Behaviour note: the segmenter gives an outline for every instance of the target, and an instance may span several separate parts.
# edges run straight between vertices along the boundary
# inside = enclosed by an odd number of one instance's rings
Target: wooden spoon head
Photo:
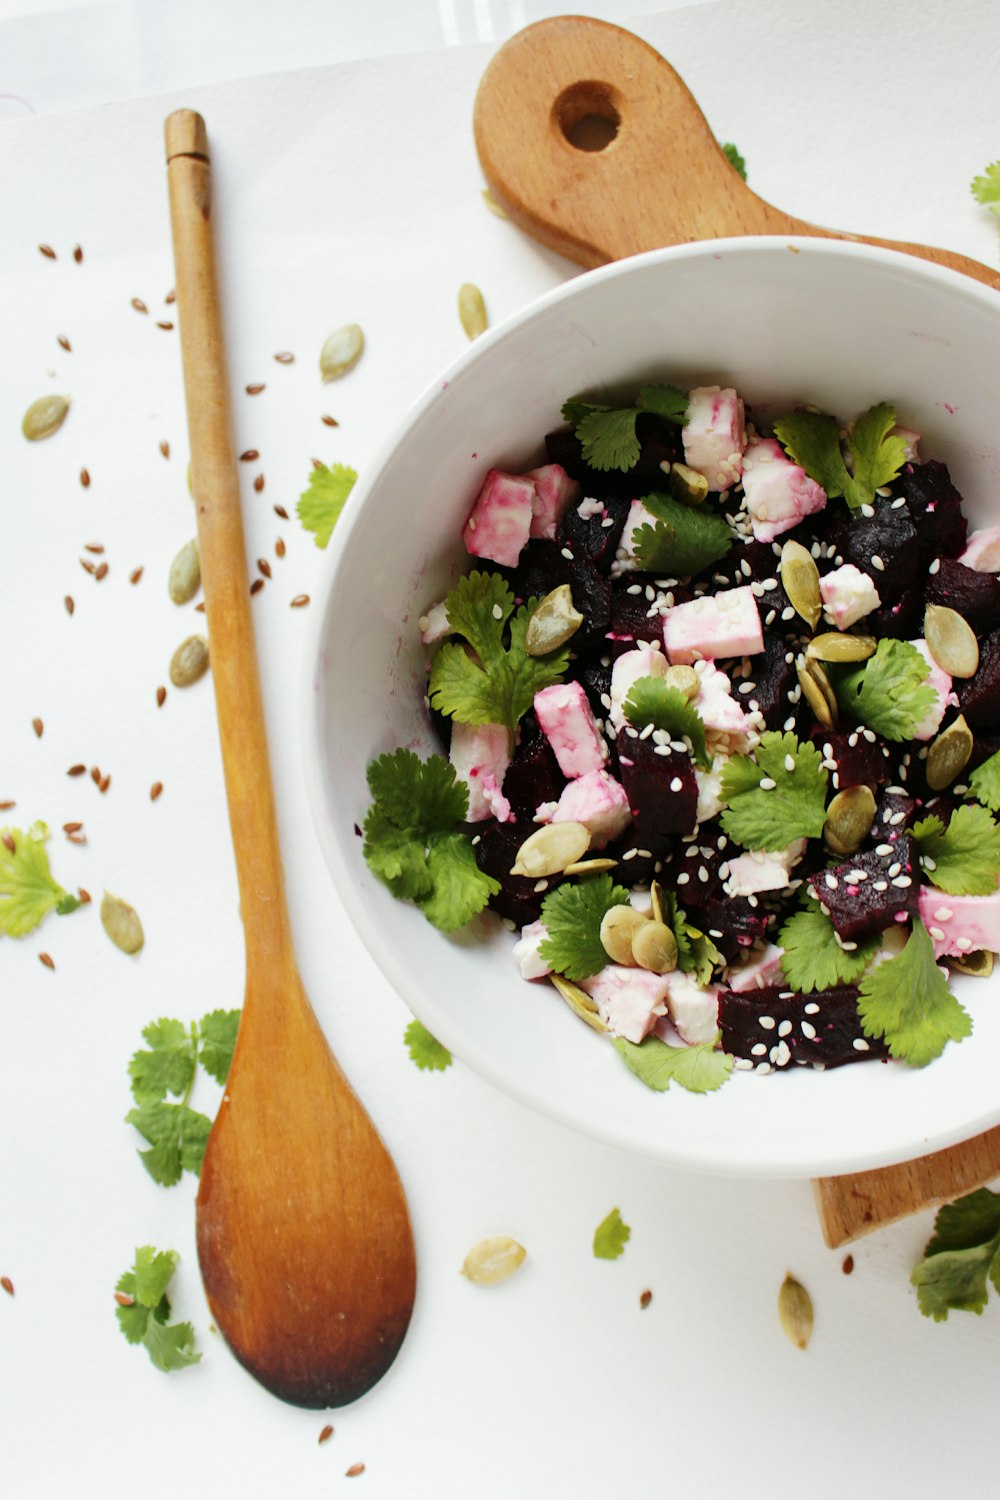
[[[346,1405],[364,1394],[389,1368],[406,1334],[415,1295],[415,1254],[406,1201],[396,1169],[364,1109],[337,1066],[296,976],[296,994],[283,996],[281,1005],[260,1005],[250,986],[225,1096],[206,1148],[197,1203],[197,1246],[202,1276],[214,1321],[239,1361],[270,1391],[288,1402],[311,1408]]]

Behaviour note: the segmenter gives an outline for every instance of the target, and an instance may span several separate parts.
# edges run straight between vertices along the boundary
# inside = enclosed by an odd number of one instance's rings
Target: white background
[[[460,282],[481,285],[494,323],[576,270],[486,211],[468,122],[478,77],[502,36],[553,8],[453,0],[408,5],[159,3],[37,7],[0,3],[0,301],[3,325],[0,643],[0,799],[15,798],[14,826],[49,822],[53,871],[66,887],[118,891],[141,911],[148,943],[135,961],[110,946],[91,907],[0,948],[0,1271],[16,1288],[0,1301],[0,1474],[10,1496],[328,1495],[351,1483],[373,1497],[605,1496],[609,1492],[833,1496],[993,1491],[997,1307],[938,1326],[920,1317],[907,1277],[931,1229],[929,1213],[858,1244],[851,1277],[821,1241],[808,1184],[694,1179],[579,1139],[503,1098],[457,1062],[443,1075],[418,1072],[401,1043],[408,1016],[340,915],[304,803],[299,726],[306,616],[287,601],[312,589],[321,559],[310,537],[272,512],[276,500],[292,512],[314,456],[362,467],[387,427],[465,342],[453,306]],[[182,102],[202,109],[212,133],[238,448],[258,447],[261,462],[243,467],[249,558],[270,557],[274,577],[254,602],[292,915],[303,978],[330,1040],[397,1158],[414,1215],[421,1284],[412,1329],[391,1374],[363,1401],[331,1417],[336,1435],[318,1447],[324,1416],[279,1405],[238,1368],[210,1329],[193,1250],[193,1179],[163,1190],[143,1173],[129,1126],[128,1061],[148,1020],[240,1004],[243,957],[209,682],[154,704],[172,649],[201,619],[165,596],[168,561],[193,531],[176,332],[156,329],[172,279],[160,136],[163,115]],[[1000,50],[992,5],[882,4],[721,1],[634,21],[686,79],[719,137],[737,141],[759,194],[807,220],[949,246],[997,264],[997,226],[968,196],[968,180],[1000,154],[994,97]],[[142,1242],[179,1250],[174,1314],[193,1321],[204,1357],[198,1368],[165,1377],[118,1334],[111,1291]],[[495,1232],[515,1235],[529,1250],[523,1271],[502,1288],[479,1290],[456,1274],[470,1245]],[[314,365],[324,335],[347,320],[363,324],[369,348],[349,379],[324,388]],[[804,1355],[784,1340],[774,1304],[787,1269],[812,1292],[816,1334]],[[28,446],[17,431],[25,406],[48,389],[72,394],[71,415],[56,438]],[[592,1230],[617,1205],[633,1232],[620,1261],[593,1259]],[[78,565],[85,542],[104,544],[111,572],[97,585]],[[76,760],[112,773],[108,795],[64,772]],[[72,848],[59,829],[82,818],[89,844]],[[191,1103],[212,1113],[218,1091],[203,1081]]]

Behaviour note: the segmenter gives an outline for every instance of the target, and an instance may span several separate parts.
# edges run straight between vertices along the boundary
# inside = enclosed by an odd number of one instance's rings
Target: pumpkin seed
[[[853,663],[867,660],[876,653],[877,643],[874,637],[834,632],[828,632],[815,637],[806,647],[805,657],[823,662],[838,663]]]
[[[24,437],[31,441],[41,440],[55,433],[61,426],[68,412],[70,404],[68,397],[56,394],[51,394],[39,398],[30,405],[22,419],[22,430]]]
[[[973,736],[964,718],[960,714],[949,727],[938,735],[929,747],[925,765],[925,772],[928,785],[933,791],[940,791],[949,786],[968,764],[973,748]]]
[[[817,565],[808,549],[800,543],[790,540],[783,545],[779,562],[779,572],[782,585],[791,605],[813,630],[817,626],[822,613],[822,602]]]
[[[561,821],[545,825],[529,836],[519,848],[511,874],[536,879],[563,872],[568,865],[578,862],[590,846],[591,837],[589,829],[581,823],[570,821]]]
[[[342,376],[356,364],[364,349],[364,336],[361,327],[356,324],[348,324],[334,331],[325,341],[320,352],[319,365],[323,381],[327,382]]]
[[[482,1240],[472,1247],[461,1266],[461,1274],[474,1283],[481,1285],[493,1285],[505,1281],[519,1269],[526,1257],[526,1249],[510,1236],[497,1236]]]
[[[134,908],[122,899],[105,891],[102,898],[100,913],[101,921],[106,933],[115,946],[125,953],[132,955],[140,951],[144,944],[144,936],[141,922]]]
[[[467,282],[459,289],[458,298],[459,316],[463,329],[471,341],[484,332],[490,326],[482,293],[476,285]]]
[[[485,204],[493,214],[502,219],[510,218],[502,205],[488,188],[482,190],[481,196]]]
[[[564,1000],[581,1020],[597,1031],[606,1032],[607,1028],[598,1013],[597,1005],[589,995],[579,987],[558,974],[551,974],[549,977],[552,983]]]
[[[945,960],[949,968],[956,972],[973,977],[986,978],[992,975],[995,955],[992,951],[984,949],[970,952],[960,956],[948,956]]]
[[[672,971],[677,967],[678,948],[675,936],[671,928],[662,922],[650,920],[635,932],[632,945],[632,953],[635,961],[641,968],[657,974],[664,974]]]
[[[617,866],[618,860],[601,857],[597,857],[592,859],[577,861],[570,865],[566,866],[562,873],[568,875],[576,875],[596,873],[609,871]]]
[[[708,481],[705,475],[682,463],[674,463],[671,467],[669,478],[669,489],[673,498],[686,505],[693,506],[700,505],[708,495]]]
[[[954,610],[944,606],[932,604],[927,606],[924,619],[924,637],[930,654],[941,669],[952,676],[962,679],[970,678],[976,673],[979,663],[979,645],[975,634],[966,620]]]
[[[697,673],[692,667],[684,665],[673,665],[667,668],[664,679],[666,685],[677,689],[685,694],[689,701],[695,700],[700,694],[701,681]]]
[[[813,1330],[814,1318],[812,1301],[807,1291],[788,1273],[778,1294],[778,1312],[782,1328],[789,1340],[801,1350],[807,1347]]]
[[[663,895],[663,888],[659,882],[654,880],[651,884],[651,910],[653,920],[659,923],[665,923],[665,909]]]
[[[646,914],[628,904],[614,905],[605,914],[600,925],[600,941],[614,963],[635,967],[637,961],[633,954],[634,937],[638,929],[645,926],[648,920]]]
[[[169,570],[168,585],[169,596],[175,604],[183,604],[189,602],[197,592],[200,584],[200,564],[197,540],[193,539],[183,546],[175,557]]]
[[[871,790],[865,785],[855,785],[838,793],[829,804],[823,835],[826,845],[834,854],[846,856],[857,851],[870,832],[876,811],[876,802]]]
[[[827,676],[818,662],[800,656],[797,666],[798,681],[804,695],[818,722],[825,728],[834,729],[837,721],[836,701]]]
[[[170,680],[177,688],[191,685],[203,676],[209,666],[209,649],[208,642],[203,636],[191,636],[181,643],[172,656],[169,669]]]
[[[584,616],[576,610],[573,603],[571,585],[562,584],[544,596],[529,620],[524,637],[525,652],[530,656],[537,657],[556,650],[572,637],[583,622]]]

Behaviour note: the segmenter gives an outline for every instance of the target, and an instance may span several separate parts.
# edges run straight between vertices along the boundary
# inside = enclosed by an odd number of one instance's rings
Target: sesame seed
[[[912,885],[912,881],[910,877],[902,875],[892,880],[893,886],[901,889],[908,888]]]
[[[936,941],[944,941],[946,936],[945,932],[939,926],[930,926],[928,930],[930,936]]]
[[[787,622],[794,618],[795,612],[794,608],[788,606],[783,609],[781,613],[781,620]]]
[[[704,883],[707,883],[709,878],[709,872],[702,864],[698,869],[698,880]]]
[[[785,769],[790,773],[795,770],[795,762],[794,757],[790,754],[786,754],[784,761]]]
[[[778,1025],[778,1037],[787,1037],[792,1031],[793,1028],[791,1020],[785,1019]]]
[[[959,937],[956,941],[956,946],[960,951],[965,952],[972,949],[972,941],[966,937]]]
[[[635,584],[627,587],[626,592],[630,595],[638,595],[642,593],[642,585]]]
[[[774,1030],[777,1024],[775,1019],[769,1015],[763,1015],[759,1017],[759,1024],[762,1029],[769,1030]]]
[[[820,1005],[816,1002],[809,1002],[803,1007],[805,1014],[818,1014],[820,1010]]]
[[[938,573],[940,566],[940,559],[935,558],[928,567],[928,575],[934,575]]]
[[[828,889],[834,891],[838,889],[838,882],[837,877],[829,873],[825,874],[825,883]]]
[[[674,777],[670,783],[670,790],[675,793],[681,791],[683,786],[682,778],[678,777]]]
[[[885,565],[881,557],[877,554],[873,554],[870,560],[873,567],[880,572],[884,571]]]
[[[493,618],[500,621],[503,617],[503,611],[500,603],[495,603],[492,609]]]
[[[753,1045],[751,1048],[751,1056],[765,1056],[768,1051],[767,1045],[761,1042]]]
[[[750,1058],[734,1058],[733,1066],[735,1070],[748,1071],[753,1069],[753,1064]]]
[[[888,888],[888,882],[885,880],[878,880],[873,883],[873,890],[880,892],[885,892]]]
[[[776,789],[776,781],[772,778],[764,776],[759,783],[759,788],[766,791]]]
[[[902,866],[898,861],[889,866],[887,874],[890,879],[900,875],[902,870]]]
[[[748,560],[744,558],[741,560],[740,567],[741,571],[745,577],[750,578],[752,575],[752,569]]]
[[[567,547],[561,548],[561,556],[567,560],[573,560],[574,555],[571,549]]]
[[[873,506],[869,504],[863,504],[861,507],[861,513],[865,518],[870,519],[875,516],[875,510]]]
[[[855,1050],[863,1052],[870,1050],[868,1041],[864,1038],[858,1037],[853,1040],[852,1045]]]
[[[637,857],[638,851],[635,847],[624,852],[622,856],[623,861],[627,861]]]

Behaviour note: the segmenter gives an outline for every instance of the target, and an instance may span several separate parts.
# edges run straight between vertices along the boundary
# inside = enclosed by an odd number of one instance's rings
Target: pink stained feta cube
[[[463,540],[470,554],[508,566],[516,566],[522,550],[529,538],[536,492],[535,485],[530,478],[508,474],[496,469],[490,469],[462,531]]]
[[[679,971],[673,971],[665,977],[667,981],[667,1009],[670,1018],[684,1042],[693,1045],[714,1042],[718,1029],[718,989],[714,987],[700,989],[690,977]]]
[[[615,560],[611,569],[612,577],[624,572],[637,570],[638,562],[635,553],[635,535],[644,526],[656,527],[657,519],[644,505],[641,500],[633,498],[619,542]]]
[[[725,893],[730,896],[745,896],[757,893],[785,889],[791,878],[791,868],[802,855],[805,849],[805,839],[794,840],[786,850],[773,852],[750,850],[729,861],[729,873],[724,885]]]
[[[926,683],[936,691],[936,699],[914,731],[912,738],[922,741],[927,741],[934,737],[941,723],[947,708],[958,704],[958,699],[952,690],[952,677],[935,662],[924,640],[919,639],[911,642],[928,664],[930,669]]]
[[[952,896],[927,886],[921,886],[918,898],[920,918],[933,942],[936,960],[944,955],[959,956],[984,949],[996,951],[1000,937],[1000,891],[982,896]]]
[[[544,923],[538,920],[523,927],[518,941],[513,948],[513,958],[518,965],[522,979],[531,980],[547,977],[552,971],[551,966],[539,955],[540,944],[548,938],[548,931]]]
[[[770,542],[804,518],[823,509],[827,503],[826,491],[787,457],[779,442],[773,438],[751,443],[744,454],[743,483],[747,509],[750,515],[754,537],[759,541]]]
[[[569,477],[565,469],[559,464],[549,464],[527,472],[523,477],[532,481],[535,493],[532,503],[532,515],[529,537],[553,540],[556,534],[556,529],[569,507],[577,502],[582,492],[579,483]]]
[[[747,585],[676,605],[666,614],[663,628],[664,642],[668,659],[673,664],[692,664],[698,660],[757,654],[764,650],[761,621],[752,588]]]
[[[741,967],[733,969],[727,977],[729,988],[738,993],[746,993],[773,985],[782,986],[784,982],[781,961],[784,950],[775,944],[768,944]]]
[[[827,620],[839,630],[845,630],[882,604],[876,585],[871,577],[853,564],[844,564],[821,577],[819,587]]]
[[[746,733],[750,727],[750,720],[739,702],[732,695],[729,678],[709,661],[695,663],[695,668],[700,680],[700,689],[694,705],[706,728],[724,733]]]
[[[623,833],[632,818],[627,796],[622,785],[604,770],[594,770],[570,781],[561,795],[550,821],[573,821],[583,823],[591,832],[591,851],[600,850]]]
[[[493,805],[510,762],[509,733],[504,725],[473,726],[457,722],[453,724],[449,757],[458,779],[466,784],[469,794],[468,821],[480,821],[495,816]]]
[[[656,646],[645,644],[631,651],[625,652],[614,661],[611,675],[609,720],[620,729],[626,721],[623,705],[635,683],[645,677],[663,677],[669,666],[662,651]]]
[[[430,607],[425,615],[421,616],[419,623],[421,634],[421,643],[426,644],[434,644],[445,638],[452,633],[445,603],[442,601]]]
[[[650,1032],[659,1017],[667,1013],[668,976],[655,974],[642,969],[609,964],[596,975],[582,982],[581,987],[597,1003],[599,1014],[611,1034],[637,1044]]]
[[[1000,527],[990,527],[974,531],[969,535],[965,549],[958,559],[964,566],[979,572],[1000,574]]]
[[[608,747],[597,725],[584,689],[578,681],[546,687],[535,694],[533,704],[540,728],[551,746],[561,771],[569,778],[576,778],[603,767],[609,756]]]
[[[490,810],[491,814],[499,822],[515,821],[509,800],[505,797],[495,776],[488,771],[482,778],[481,788],[482,796]]]
[[[921,433],[898,424],[890,429],[889,436],[901,438],[904,445],[904,462],[920,463],[920,451]]]
[[[686,465],[704,475],[711,491],[722,491],[731,487],[742,474],[746,437],[743,402],[734,389],[709,386],[690,390],[686,422],[681,432]]]

